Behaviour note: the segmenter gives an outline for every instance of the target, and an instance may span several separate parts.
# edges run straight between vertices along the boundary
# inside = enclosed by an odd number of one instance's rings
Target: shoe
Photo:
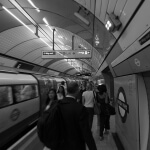
[[[103,136],[100,136],[100,141],[101,141],[105,138]]]

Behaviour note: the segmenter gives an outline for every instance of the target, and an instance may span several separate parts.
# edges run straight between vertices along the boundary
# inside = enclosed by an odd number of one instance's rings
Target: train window
[[[4,107],[9,105],[13,103],[12,90],[13,89],[9,86],[0,86],[0,107]]]
[[[38,89],[37,85],[16,85],[12,88],[14,88],[14,95],[17,102],[26,101],[24,100],[32,99],[38,97]]]

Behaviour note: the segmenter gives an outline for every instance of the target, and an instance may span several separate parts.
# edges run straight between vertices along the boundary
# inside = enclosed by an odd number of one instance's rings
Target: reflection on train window
[[[9,105],[13,103],[12,90],[13,89],[9,86],[0,86],[0,107],[4,107]]]
[[[19,102],[26,100],[31,99],[38,97],[38,89],[37,85],[15,85],[14,87],[14,91],[15,95],[14,93],[16,101]]]

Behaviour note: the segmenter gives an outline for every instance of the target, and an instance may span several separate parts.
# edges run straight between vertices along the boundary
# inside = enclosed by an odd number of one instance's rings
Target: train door
[[[137,88],[137,76],[135,75],[127,75],[129,76],[125,76],[119,77],[114,79],[114,89],[116,104],[116,113],[117,111],[116,118],[116,132],[125,150],[140,150],[139,147],[139,124],[139,112],[138,108],[139,108]]]

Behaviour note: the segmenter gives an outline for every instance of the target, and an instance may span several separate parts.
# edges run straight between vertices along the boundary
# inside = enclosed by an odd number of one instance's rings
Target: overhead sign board
[[[46,50],[42,51],[42,58],[50,58],[52,59],[57,58],[72,59],[84,59],[91,58],[92,54],[91,56],[91,50],[57,50],[53,51]]]

